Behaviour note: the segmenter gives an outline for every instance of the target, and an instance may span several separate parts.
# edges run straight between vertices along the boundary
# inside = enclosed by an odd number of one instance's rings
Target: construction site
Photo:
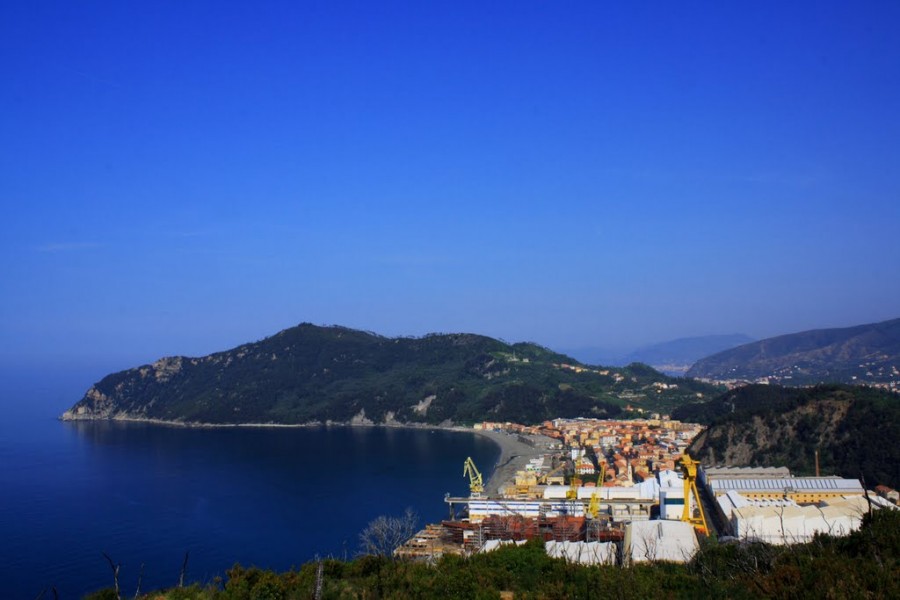
[[[831,476],[795,477],[785,468],[704,468],[687,454],[678,457],[675,470],[664,468],[637,482],[624,483],[607,475],[604,461],[600,461],[595,482],[580,474],[570,451],[536,456],[508,482],[492,487],[497,493],[486,494],[482,474],[470,457],[464,461],[463,476],[468,479],[469,495],[464,497],[445,496],[448,519],[425,527],[394,552],[397,557],[432,562],[447,554],[466,556],[534,539],[543,540],[548,554],[578,563],[626,565],[646,561],[686,562],[695,554],[703,537],[712,535],[724,541],[761,541],[778,544],[806,542],[819,532],[843,536],[859,528],[864,510],[897,508],[893,503],[879,497],[870,498],[859,481]]]
[[[500,545],[520,543],[537,538],[545,542],[550,553],[578,562],[616,564],[641,559],[646,553],[641,546],[641,557],[634,558],[634,524],[659,519],[659,484],[656,478],[630,487],[598,486],[594,483],[586,484],[565,461],[546,460],[547,468],[536,473],[532,470],[517,473],[516,480],[501,488],[500,493],[492,497],[485,496],[483,476],[470,457],[464,462],[463,475],[468,478],[470,495],[466,497],[445,497],[449,517],[440,523],[426,526],[396,551],[396,556],[417,560],[433,561],[446,554],[466,555],[493,550]],[[706,535],[708,530],[696,483],[696,462],[685,456],[682,461],[681,497],[694,500],[682,503],[682,514],[666,525],[666,531],[653,529],[654,549],[676,543],[675,553],[684,553],[685,538],[691,554],[696,544],[696,534]]]

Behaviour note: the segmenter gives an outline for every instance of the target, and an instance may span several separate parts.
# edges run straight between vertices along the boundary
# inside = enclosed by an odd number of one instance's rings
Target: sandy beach
[[[457,431],[465,431],[486,437],[495,442],[500,447],[501,452],[496,465],[495,464],[489,478],[485,483],[485,494],[489,496],[497,495],[500,487],[513,480],[516,471],[524,469],[530,459],[545,454],[548,450],[540,445],[532,446],[519,440],[517,435],[500,432],[456,428]]]

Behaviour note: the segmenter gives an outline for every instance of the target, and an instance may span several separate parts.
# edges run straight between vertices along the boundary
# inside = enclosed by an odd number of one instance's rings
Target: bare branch
[[[418,515],[409,507],[401,517],[378,516],[360,533],[360,545],[361,553],[382,556],[391,557],[396,549],[414,535],[417,529]]]
[[[134,597],[134,600],[137,600],[140,594],[140,590],[144,571],[144,563],[142,563],[140,569],[137,585]]]
[[[861,471],[860,476],[860,480],[864,490],[864,494],[868,505],[868,515],[871,522],[872,516],[872,502],[869,496],[868,490],[865,479],[864,475]]]
[[[118,600],[121,600],[121,597],[118,578],[121,565],[113,561],[109,555],[104,552],[103,555],[109,563],[110,567],[113,572],[115,593]]]
[[[322,596],[323,588],[323,579],[324,573],[323,562],[318,559],[317,564],[316,572],[315,591],[314,596],[315,600],[321,600]]]
[[[189,557],[189,551],[186,551],[184,557],[183,563],[181,569],[178,586],[180,588],[182,588],[184,584],[184,580],[187,566]]]

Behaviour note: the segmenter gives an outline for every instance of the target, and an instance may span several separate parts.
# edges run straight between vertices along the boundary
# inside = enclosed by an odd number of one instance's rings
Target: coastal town
[[[502,432],[524,436],[525,441],[542,436],[556,441],[556,447],[568,451],[564,463],[586,484],[593,483],[599,486],[631,486],[651,478],[660,471],[674,470],[676,462],[696,435],[704,429],[700,425],[670,420],[667,416],[654,413],[647,419],[617,420],[585,419],[558,419],[530,427],[517,424],[484,422],[474,426],[475,430]],[[517,475],[516,487],[532,484],[544,464],[526,464],[525,472]]]
[[[583,564],[630,564],[647,561],[687,562],[699,550],[701,538],[715,537],[721,540],[758,541],[781,545],[810,541],[818,532],[844,536],[860,528],[864,514],[876,509],[897,510],[898,492],[883,485],[870,492],[857,480],[833,475],[797,476],[784,466],[738,467],[699,464],[686,453],[691,441],[705,429],[699,424],[676,421],[663,414],[650,414],[649,418],[618,420],[582,418],[549,420],[537,425],[493,422],[476,423],[472,430],[499,443],[501,456],[487,482],[469,457],[462,472],[468,478],[470,493],[467,497],[445,497],[449,518],[421,529],[394,552],[397,557],[431,562],[446,554],[470,555],[537,538],[544,539],[547,554]]]

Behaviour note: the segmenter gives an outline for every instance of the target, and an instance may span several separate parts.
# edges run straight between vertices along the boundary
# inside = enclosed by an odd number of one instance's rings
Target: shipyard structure
[[[714,535],[723,540],[754,541],[781,544],[809,541],[817,532],[841,536],[859,528],[865,511],[881,508],[896,509],[894,503],[866,492],[858,480],[829,476],[795,477],[785,468],[741,468],[702,466],[684,452],[691,440],[703,427],[661,419],[619,421],[588,419],[559,419],[532,428],[514,424],[483,423],[477,427],[514,436],[519,443],[542,450],[523,460],[513,476],[486,489],[482,474],[470,458],[463,463],[463,476],[468,478],[469,494],[463,497],[445,496],[448,519],[427,526],[396,550],[396,556],[432,562],[445,554],[469,555],[540,538],[549,555],[584,564],[632,564],[647,561],[687,562],[694,556],[703,537]]]

